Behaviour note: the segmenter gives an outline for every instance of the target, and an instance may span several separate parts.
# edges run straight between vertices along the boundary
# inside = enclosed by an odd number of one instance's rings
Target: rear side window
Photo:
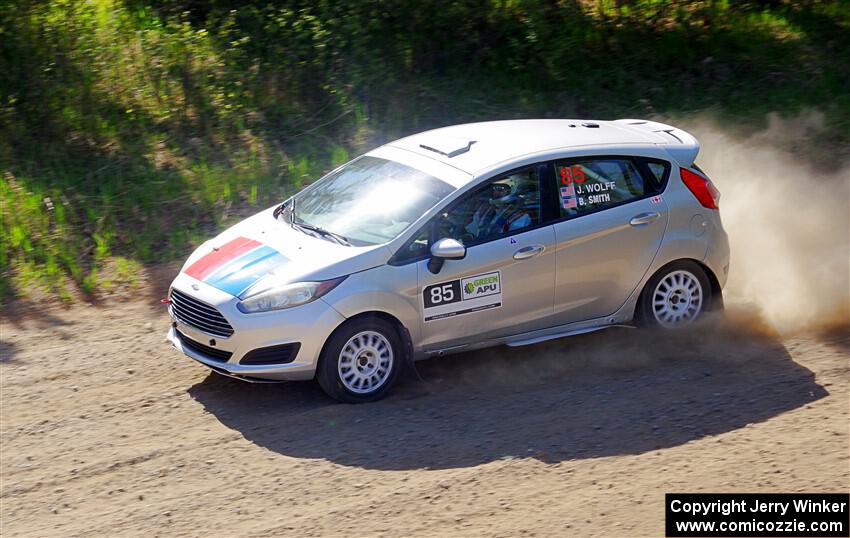
[[[587,157],[555,161],[555,171],[561,217],[571,217],[615,206],[659,193],[670,167],[662,161],[644,161],[627,157]]]
[[[669,164],[665,163],[661,161],[647,161],[646,163],[649,170],[656,181],[660,184],[666,179],[666,175],[669,170]]]

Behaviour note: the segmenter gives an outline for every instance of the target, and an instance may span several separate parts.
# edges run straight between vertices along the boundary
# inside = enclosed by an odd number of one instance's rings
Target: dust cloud
[[[811,330],[832,330],[850,324],[850,162],[828,157],[814,157],[806,148],[815,148],[822,131],[822,117],[815,112],[790,120],[770,116],[768,127],[757,134],[739,135],[711,120],[705,119],[679,120],[677,124],[694,134],[700,141],[702,149],[697,162],[721,190],[720,212],[730,240],[731,252],[730,276],[725,292],[728,314],[735,317],[735,311],[757,311],[761,318],[783,333]]]

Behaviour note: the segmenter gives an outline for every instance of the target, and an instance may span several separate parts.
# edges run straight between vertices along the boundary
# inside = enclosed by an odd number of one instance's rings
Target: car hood
[[[290,224],[280,221],[273,216],[274,208],[270,208],[233,226],[195,250],[184,265],[181,272],[234,296],[242,298],[293,282],[328,280],[366,270],[386,263],[392,253],[385,246],[349,247],[309,235],[293,228]]]

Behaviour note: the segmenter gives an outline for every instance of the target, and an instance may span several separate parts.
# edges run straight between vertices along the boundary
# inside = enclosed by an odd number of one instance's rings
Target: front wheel
[[[643,325],[660,327],[666,329],[677,329],[692,323],[708,308],[710,299],[710,284],[704,270],[694,262],[683,260],[668,265],[657,272],[647,283],[642,293],[637,315],[639,322]]]
[[[396,329],[391,323],[379,318],[362,318],[347,323],[334,332],[326,344],[321,356],[317,374],[317,380],[324,391],[333,398],[341,402],[356,403],[374,401],[380,399],[390,390],[396,379],[401,366],[401,342]]]

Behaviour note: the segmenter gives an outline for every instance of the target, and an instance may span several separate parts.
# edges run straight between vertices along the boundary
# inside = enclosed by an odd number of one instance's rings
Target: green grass
[[[0,209],[0,298],[22,297],[41,289],[69,301],[78,292],[91,296],[120,282],[133,284],[142,266],[175,259],[228,223],[277,200],[365,149],[410,132],[464,121],[518,117],[635,117],[657,113],[674,117],[707,110],[738,128],[757,129],[771,110],[790,115],[814,107],[824,112],[832,149],[846,154],[850,141],[850,4],[847,0],[808,2],[711,0],[673,3],[651,0],[576,2],[569,1],[469,0],[454,2],[353,1],[285,2],[261,6],[234,1],[56,0],[14,2],[0,0]]]

